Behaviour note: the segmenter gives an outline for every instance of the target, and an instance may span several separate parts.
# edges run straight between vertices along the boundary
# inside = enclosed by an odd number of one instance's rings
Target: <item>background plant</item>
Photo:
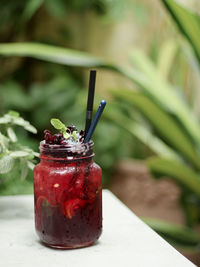
[[[37,132],[36,128],[32,126],[29,122],[25,120],[18,115],[20,114],[15,111],[11,111],[2,117],[0,117],[0,172],[1,178],[0,183],[3,184],[0,188],[0,192],[5,193],[5,189],[10,192],[9,184],[10,186],[10,181],[9,176],[11,172],[17,174],[18,178],[22,181],[27,177],[29,173],[29,169],[32,171],[34,167],[34,158],[40,155],[28,147],[21,144],[18,139],[14,129],[17,126],[23,128],[24,130],[35,134]],[[16,185],[18,180],[18,186],[15,190],[19,191],[25,187],[20,188],[21,184],[18,179],[15,183]]]

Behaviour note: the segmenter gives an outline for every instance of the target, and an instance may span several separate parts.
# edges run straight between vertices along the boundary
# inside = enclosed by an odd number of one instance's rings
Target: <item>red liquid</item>
[[[100,236],[102,229],[102,191],[101,170],[99,166],[93,162],[91,158],[87,157],[86,159],[77,159],[73,162],[48,160],[42,159],[40,164],[37,165],[34,170],[34,183],[35,205],[35,224],[37,233],[43,242],[50,246],[64,248],[71,248],[87,246],[95,242]]]

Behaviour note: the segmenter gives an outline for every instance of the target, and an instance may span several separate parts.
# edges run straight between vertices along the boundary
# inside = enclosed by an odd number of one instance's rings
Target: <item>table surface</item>
[[[171,246],[145,224],[131,211],[108,190],[104,190],[103,195],[103,233],[99,240],[95,245],[85,248],[70,250],[62,250],[52,249],[41,245],[34,230],[33,209],[33,195],[0,197],[0,266],[5,267],[30,267],[34,266],[41,267],[98,267],[130,267],[189,267],[195,266]]]

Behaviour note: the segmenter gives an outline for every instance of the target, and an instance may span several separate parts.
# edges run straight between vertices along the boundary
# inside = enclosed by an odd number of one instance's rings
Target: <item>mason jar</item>
[[[46,144],[44,140],[40,144],[40,163],[34,167],[34,196],[35,218],[35,228],[40,240],[48,246],[58,248],[75,248],[88,246],[94,243],[100,236],[102,229],[102,175],[101,168],[94,162],[93,143],[91,140],[88,144],[79,143],[75,143],[67,146]]]

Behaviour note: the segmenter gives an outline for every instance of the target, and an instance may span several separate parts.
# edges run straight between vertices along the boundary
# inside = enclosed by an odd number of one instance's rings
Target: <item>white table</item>
[[[33,209],[33,195],[23,196],[16,196],[0,197],[0,266],[3,267],[81,267],[173,267],[190,267],[195,266],[172,247],[157,234],[146,225],[137,217],[108,190],[104,190],[103,197],[103,211],[104,215],[103,226],[103,233],[99,241],[95,245],[86,248],[71,250],[59,250],[48,248],[40,244],[34,230]]]

